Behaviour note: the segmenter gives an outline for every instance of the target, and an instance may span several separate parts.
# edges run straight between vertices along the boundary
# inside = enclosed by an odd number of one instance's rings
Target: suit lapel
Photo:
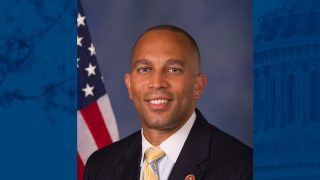
[[[114,172],[115,174],[115,179],[134,179],[138,180],[140,175],[140,170],[141,150],[141,133],[139,133],[135,139],[127,148],[123,154],[123,162],[116,168]]]
[[[206,171],[208,167],[207,163],[209,158],[211,128],[208,123],[198,110],[196,108],[197,117],[195,122],[182,149],[178,158],[173,168],[169,177],[169,180],[184,179],[187,175],[191,174],[195,176],[195,179],[201,179]]]

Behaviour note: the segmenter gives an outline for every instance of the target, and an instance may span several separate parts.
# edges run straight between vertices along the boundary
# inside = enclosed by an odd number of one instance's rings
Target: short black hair
[[[142,36],[146,33],[153,30],[168,30],[180,33],[184,35],[189,41],[191,45],[194,49],[196,52],[197,57],[198,55],[199,63],[200,66],[200,53],[199,48],[196,41],[195,40],[188,32],[181,28],[177,26],[166,24],[162,24],[164,25],[158,25],[151,27],[146,30],[137,38],[135,42],[132,50],[134,51],[136,45]]]

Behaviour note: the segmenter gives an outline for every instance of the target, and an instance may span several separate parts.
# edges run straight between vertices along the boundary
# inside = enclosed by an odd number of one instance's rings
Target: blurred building
[[[255,179],[320,179],[320,0],[311,0],[309,1],[284,1],[283,6],[259,17],[259,31],[255,37],[254,42],[254,173]]]

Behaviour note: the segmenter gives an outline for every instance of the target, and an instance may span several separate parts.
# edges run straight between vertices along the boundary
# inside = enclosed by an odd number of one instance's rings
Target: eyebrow
[[[139,65],[151,65],[152,63],[150,60],[146,59],[138,59],[140,60],[136,60],[134,63],[134,65],[135,67]]]
[[[169,59],[166,64],[173,65],[177,64],[181,66],[181,67],[185,67],[185,62],[183,60],[177,59]]]
[[[185,67],[185,62],[183,60],[177,59],[171,59],[167,60],[166,64],[169,65],[177,65],[175,64],[182,66],[180,67]],[[136,60],[134,63],[134,67],[141,65],[151,65],[153,64],[151,60],[145,59],[138,59],[140,60]]]

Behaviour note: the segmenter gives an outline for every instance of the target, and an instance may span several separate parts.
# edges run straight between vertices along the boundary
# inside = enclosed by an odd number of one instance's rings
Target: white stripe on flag
[[[107,129],[111,138],[112,142],[118,141],[119,139],[119,135],[117,125],[114,114],[112,109],[110,100],[107,93],[105,95],[98,99],[97,102],[98,105],[103,118]]]
[[[98,148],[92,135],[83,117],[79,111],[77,111],[77,147],[79,155],[83,163],[85,164],[87,160],[92,153],[98,149]]]

